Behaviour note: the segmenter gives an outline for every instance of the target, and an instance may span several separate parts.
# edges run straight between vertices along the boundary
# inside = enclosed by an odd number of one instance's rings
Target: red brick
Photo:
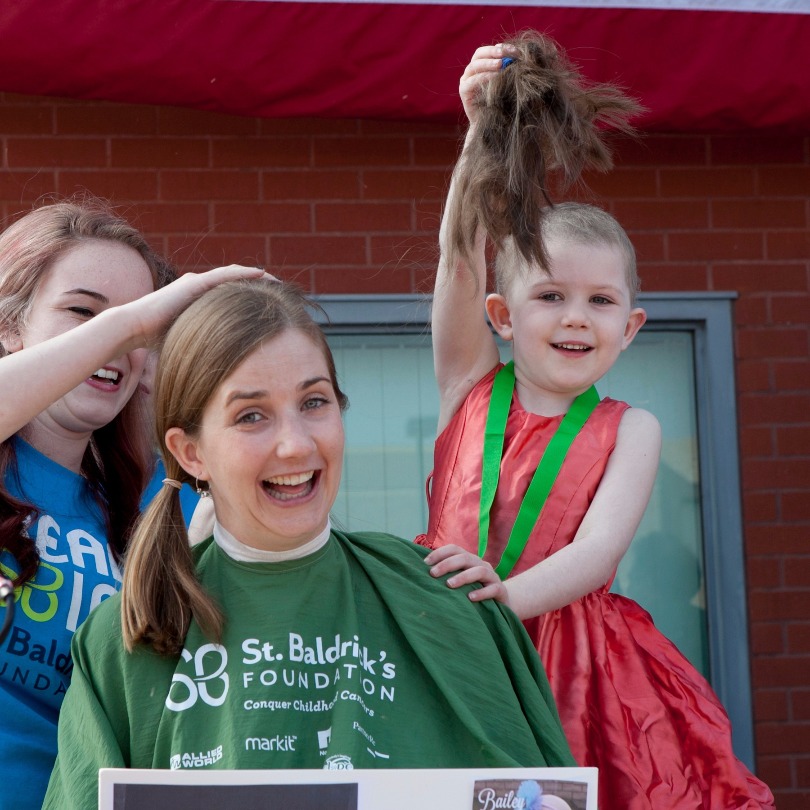
[[[780,689],[778,690],[758,690],[754,696],[754,712],[758,722],[766,721],[789,720],[788,693],[784,690]]]
[[[750,634],[751,648],[752,655],[759,656],[777,653],[784,653],[786,648],[785,638],[785,634],[781,624],[777,623],[772,623],[754,622],[751,626]]]
[[[711,269],[715,289],[735,290],[739,292],[756,292],[793,291],[802,292],[807,290],[807,270],[800,265],[780,263],[751,263],[740,262],[732,264],[714,264]]]
[[[804,163],[804,145],[801,136],[781,136],[771,133],[766,135],[756,136],[747,134],[736,136],[716,136],[711,139],[711,156],[710,161],[712,165],[730,164],[734,165],[751,164],[777,164]]]
[[[305,202],[291,203],[228,203],[222,202],[214,204],[212,217],[214,229],[220,233],[256,233],[272,235],[287,233],[312,232],[312,207]]]
[[[807,528],[800,525],[764,524],[762,525],[748,525],[745,530],[746,538],[746,547],[749,554],[784,554],[807,553]]]
[[[629,201],[618,200],[615,204],[612,212],[627,231],[651,230],[704,229],[709,226],[709,210],[707,201],[683,201],[661,200]]]
[[[360,195],[360,180],[357,172],[344,170],[338,171],[319,170],[305,171],[267,171],[262,173],[262,197],[269,201],[292,200],[304,200],[308,201],[345,199],[346,200],[358,199]]]
[[[257,200],[259,192],[258,176],[254,173],[222,170],[212,171],[188,171],[164,170],[160,173],[160,200],[165,201],[193,201],[206,200],[210,201],[229,200]]]
[[[213,139],[212,144],[213,157],[212,164],[214,168],[255,168],[264,169],[270,167],[306,167],[311,165],[311,151],[309,139],[299,138],[239,138]]]
[[[805,390],[810,389],[810,361],[804,358],[799,360],[776,360],[772,364],[774,375],[774,384],[778,390]]]
[[[777,496],[774,492],[748,492],[744,494],[743,503],[743,510],[746,522],[771,522],[777,519],[777,509],[778,505]]]
[[[757,750],[764,755],[773,754],[784,754],[793,752],[810,750],[810,724],[794,723],[759,723],[756,729],[756,738]]]
[[[810,327],[810,294],[798,294],[794,295],[775,295],[771,297],[770,302],[773,322],[778,324],[797,325],[801,324]]]
[[[766,325],[770,322],[769,315],[769,299],[764,295],[746,295],[734,301],[734,318],[737,325]],[[721,284],[717,284],[716,274],[713,270],[712,275],[716,285],[721,287]],[[727,268],[719,266],[718,270],[722,271]]]
[[[205,202],[195,203],[167,203],[145,202],[138,207],[137,214],[128,217],[133,224],[146,233],[175,233],[179,232],[194,233],[204,233],[210,229],[209,212],[209,207]]]
[[[176,264],[181,271],[191,269],[205,269],[235,263],[251,266],[269,266],[267,259],[265,240],[263,236],[242,236],[234,237],[210,235],[201,238],[187,238],[169,237],[168,242],[168,251],[170,259]]]
[[[354,203],[350,204],[336,203],[320,203],[315,205],[315,222],[317,231],[352,232],[356,231],[367,233],[386,231],[411,232],[411,207],[409,203]]]
[[[805,425],[786,425],[778,427],[776,433],[776,440],[778,452],[783,455],[788,455],[810,456],[810,423],[810,413],[807,413],[804,419],[796,420],[805,422]],[[805,484],[810,484],[806,479]]]
[[[789,492],[784,492],[780,495],[782,519],[788,522],[803,521],[808,522],[808,535],[810,535],[810,482],[808,482],[803,491]]]
[[[391,236],[372,236],[370,240],[370,261],[373,266],[389,267],[391,262],[400,263],[408,267],[435,268],[438,261],[438,247],[435,239],[400,234]]]
[[[645,261],[639,268],[643,291],[670,291],[674,290],[683,291],[703,291],[708,289],[707,269],[705,264],[654,263]],[[632,241],[636,242],[635,235]]]
[[[648,262],[657,263],[663,262],[666,258],[666,238],[664,234],[656,233],[642,233],[629,233],[630,237],[635,249],[638,262],[640,266],[640,272],[644,274],[644,268]]]
[[[777,588],[783,585],[781,558],[757,556],[747,559],[747,585],[750,590],[763,590]]]
[[[758,167],[757,172],[760,193],[767,196],[798,196],[805,198],[810,187],[810,167],[804,166],[792,166],[788,167],[776,166]]]
[[[810,787],[810,755],[805,754],[805,756],[796,759],[795,764],[796,768],[797,784],[802,787]]]
[[[258,134],[259,125],[258,119],[247,117],[233,116],[188,108],[172,107],[158,107],[157,111],[158,117],[157,130],[159,135],[190,135],[196,137],[201,133],[213,135],[249,136]]]
[[[13,135],[48,135],[54,133],[54,118],[53,107],[49,105],[42,105],[38,106],[2,104],[0,108],[0,131],[4,136]]]
[[[414,163],[418,166],[433,166],[445,169],[455,164],[461,151],[462,141],[452,135],[447,137],[414,137],[413,142],[413,155]]]
[[[19,205],[35,201],[56,190],[56,173],[51,170],[36,171],[32,172],[24,171],[11,171],[3,168],[0,172],[0,199]]]
[[[259,127],[259,134],[263,136],[297,136],[310,137],[322,134],[332,136],[340,134],[347,135],[360,135],[360,122],[355,119],[326,119],[306,118],[284,119],[263,118],[258,121]]]
[[[790,694],[790,703],[794,720],[810,720],[810,689],[793,689]],[[802,637],[800,641],[802,652],[810,652],[810,625],[801,625],[801,635]],[[810,769],[806,772],[810,776]],[[810,765],[810,760],[808,760],[808,765]]]
[[[209,147],[209,140],[205,138],[119,138],[111,139],[111,165],[115,167],[162,168],[210,168]]]
[[[151,201],[156,199],[158,192],[158,179],[156,173],[137,170],[132,171],[120,170],[75,170],[59,172],[56,190],[63,195],[69,195],[86,190],[97,196],[119,203],[134,201]]]
[[[360,236],[325,236],[311,235],[304,238],[298,237],[270,236],[270,259],[276,267],[308,265],[361,265],[367,263],[366,240]]]
[[[773,456],[775,448],[774,435],[774,429],[770,426],[742,426],[740,430],[740,449],[743,455],[747,458],[762,457],[769,458]]]
[[[712,223],[715,228],[747,228],[754,229],[802,227],[806,225],[805,200],[780,200],[764,198],[744,200],[715,200],[711,201]]]
[[[449,183],[449,173],[430,169],[415,169],[381,171],[377,170],[369,170],[362,173],[363,198],[367,200],[377,199],[382,200],[407,199],[414,198],[418,200],[445,197]]]
[[[773,231],[766,234],[766,249],[767,257],[772,260],[789,260],[793,259],[804,260],[810,259],[810,228],[796,231]]]
[[[764,258],[764,247],[762,235],[746,231],[723,231],[711,230],[706,232],[684,233],[671,233],[668,237],[669,258],[678,261],[696,260],[727,261],[738,261]]]
[[[806,810],[810,805],[810,790],[782,791],[772,789],[775,801],[775,806],[780,810]]]
[[[586,177],[587,186],[597,197],[618,199],[629,198],[650,198],[658,196],[656,173],[655,169],[647,169],[625,168],[619,167],[606,174],[589,173]]]
[[[7,138],[7,164],[9,168],[39,168],[52,166],[59,167],[99,168],[107,165],[107,141],[103,138],[54,138],[40,137],[24,139],[16,138]]]
[[[787,626],[787,638],[788,644],[787,648],[789,653],[810,653],[810,623],[804,622],[802,623],[792,623]],[[798,707],[801,717],[796,716],[795,719],[803,719],[810,720],[810,689],[794,694],[794,712]],[[806,684],[810,683],[810,678]]]
[[[789,757],[783,756],[767,756],[769,757],[758,756],[757,776],[762,780],[770,787],[772,791],[779,786],[790,786],[792,783],[792,770],[791,765],[792,761]]]
[[[726,197],[742,197],[751,195],[755,192],[756,178],[754,170],[745,166],[736,168],[674,169],[662,168],[659,174],[661,195],[665,197],[684,197],[694,199]]]
[[[317,167],[353,166],[364,169],[381,166],[407,166],[411,164],[411,154],[410,139],[401,137],[381,138],[318,138],[313,143],[313,164]]]
[[[351,293],[364,294],[408,293],[412,291],[412,277],[409,268],[398,266],[387,266],[383,268],[317,268],[314,273],[315,286],[319,293],[324,294]]]
[[[98,103],[87,103],[79,105],[67,105],[61,103],[56,106],[56,132],[60,135],[75,135],[92,134],[104,136],[123,135],[154,135],[157,131],[157,108],[148,106],[131,104],[121,105]]]
[[[738,330],[736,337],[737,355],[741,358],[777,358],[782,359],[808,356],[808,337],[807,330],[783,327],[778,329],[752,328]]]
[[[634,166],[696,165],[705,166],[708,161],[708,138],[703,136],[683,135],[649,135],[639,139],[625,138],[614,152],[616,164],[623,167]]]
[[[776,393],[777,394],[750,394],[741,399],[739,409],[741,425],[753,425],[786,422],[801,420],[810,417],[810,393],[805,395]]]
[[[437,136],[454,137],[460,139],[463,135],[464,129],[451,125],[417,121],[405,123],[397,121],[373,120],[359,120],[359,132],[364,135],[401,135],[404,129],[416,136]]]
[[[779,591],[775,590],[761,591],[755,591],[749,594],[749,603],[751,614],[761,620],[805,620],[810,619],[810,588],[806,591]],[[806,656],[801,663],[794,658],[769,659],[775,671],[798,669],[805,665],[805,674],[810,671],[810,656]],[[783,685],[798,685],[806,683],[806,681],[770,683],[766,680],[759,684],[764,686]]]
[[[805,588],[810,592],[810,549],[808,549],[808,555],[804,557],[797,556],[793,557],[789,557],[785,559],[785,586],[788,588]],[[805,527],[808,531],[808,536],[810,536],[810,521]],[[805,492],[806,497],[810,500],[810,492]],[[809,648],[806,652],[810,652]]]

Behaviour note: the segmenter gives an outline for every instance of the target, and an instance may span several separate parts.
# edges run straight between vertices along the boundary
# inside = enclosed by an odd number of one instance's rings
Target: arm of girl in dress
[[[439,577],[454,571],[459,571],[447,580],[448,587],[456,588],[476,581],[484,587],[470,592],[469,598],[474,601],[492,598],[507,605],[523,620],[560,608],[603,586],[609,581],[631,542],[647,506],[655,479],[660,455],[661,435],[659,423],[653,415],[643,409],[629,408],[622,417],[615,447],[594,498],[572,542],[528,570],[502,582],[490,564],[457,546],[449,545],[433,550],[425,559],[433,576]]]
[[[448,221],[444,216],[440,232],[440,256],[434,290],[432,312],[432,335],[435,371],[440,399],[438,434],[443,430],[477,382],[499,362],[498,349],[486,319],[484,306],[487,284],[487,273],[485,252],[486,236],[484,229],[479,227],[476,237],[474,253],[469,259],[449,249]],[[473,135],[477,115],[476,100],[483,85],[501,66],[503,57],[508,53],[508,47],[503,45],[478,47],[460,80],[459,91],[470,125],[465,142],[465,147]],[[455,171],[445,206],[447,210],[456,191]],[[463,151],[456,168],[466,159]]]
[[[262,269],[230,265],[199,274],[189,272],[165,287],[129,303],[87,315],[77,313],[76,318],[89,318],[68,331],[18,351],[19,337],[14,335],[2,335],[3,344],[10,353],[0,359],[0,391],[25,391],[25,397],[4,396],[0,405],[0,441],[13,435],[51,404],[80,384],[110,360],[154,342],[177,314],[203,293],[225,281],[262,276]]]

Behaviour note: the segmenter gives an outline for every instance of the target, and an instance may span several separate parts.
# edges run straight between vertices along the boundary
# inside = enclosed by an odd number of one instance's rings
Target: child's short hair
[[[636,296],[640,288],[640,281],[637,270],[635,250],[626,232],[614,217],[602,209],[592,205],[573,202],[566,202],[543,209],[540,228],[542,241],[546,244],[554,238],[582,245],[614,247],[620,251],[623,257],[625,277],[630,294],[631,306],[635,304]],[[495,274],[496,290],[503,295],[513,280],[528,269],[525,260],[511,237],[507,237],[503,241],[495,260]]]

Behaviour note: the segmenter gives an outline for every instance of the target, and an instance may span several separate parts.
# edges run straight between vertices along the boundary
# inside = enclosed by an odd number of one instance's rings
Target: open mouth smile
[[[304,498],[311,494],[314,489],[319,477],[319,472],[314,470],[304,472],[274,476],[264,480],[262,486],[265,492],[274,499],[283,502]]]

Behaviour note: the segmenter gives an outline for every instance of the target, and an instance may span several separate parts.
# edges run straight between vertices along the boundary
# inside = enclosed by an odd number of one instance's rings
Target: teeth
[[[310,480],[314,475],[314,471],[310,471],[306,472],[294,474],[278,476],[266,479],[267,483],[277,485],[293,486],[298,485]]]
[[[95,372],[93,376],[100,377],[98,378],[108,379],[114,382],[118,380],[119,374],[117,371],[101,368]]]
[[[557,346],[564,349],[571,350],[575,350],[584,351],[589,349],[590,347],[581,344],[559,343],[558,342]]]

